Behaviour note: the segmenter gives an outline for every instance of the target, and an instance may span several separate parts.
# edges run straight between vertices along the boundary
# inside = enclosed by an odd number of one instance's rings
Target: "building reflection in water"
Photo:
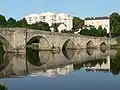
[[[54,76],[70,74],[71,72],[75,70],[79,70],[82,68],[84,68],[86,72],[90,71],[94,72],[98,71],[111,72],[115,75],[119,74],[120,68],[120,63],[118,59],[120,57],[119,50],[117,53],[117,50],[105,50],[104,52],[99,49],[87,49],[75,50],[57,51],[40,51],[34,50],[30,48],[27,48],[27,52],[26,54],[22,54],[4,53],[0,52],[0,76],[1,78],[12,77],[17,77],[26,75],[35,76]]]

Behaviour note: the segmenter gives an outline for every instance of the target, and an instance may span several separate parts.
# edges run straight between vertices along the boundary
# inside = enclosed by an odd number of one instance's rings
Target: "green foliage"
[[[22,19],[16,22],[16,27],[26,28],[27,26],[27,22],[25,18]]]
[[[37,22],[37,23],[30,25],[28,25],[28,28],[35,29],[43,30],[46,31],[50,31],[50,27],[49,27],[48,23],[42,22]]]
[[[65,30],[60,32],[65,33],[74,34],[74,31],[73,30],[69,31],[67,31]]]
[[[41,64],[39,56],[39,51],[38,50],[34,50],[31,48],[27,48],[26,51],[27,56],[27,60],[33,65],[38,66],[42,65]]]
[[[0,83],[0,90],[8,90],[8,89],[5,85],[1,85]]]
[[[80,35],[88,35],[89,34],[89,30],[87,29],[83,29],[80,31]]]
[[[111,60],[111,63],[110,68],[111,66],[111,71],[114,75],[118,75],[120,72],[120,59],[119,61],[120,57],[120,50],[117,50],[116,58],[113,60]]]
[[[22,19],[17,21],[11,17],[6,21],[5,17],[2,15],[0,15],[0,26],[3,27],[7,27],[5,26],[10,27],[17,27],[24,28],[37,29],[46,31],[50,31],[50,27],[49,27],[48,23],[42,22],[38,22],[34,24],[29,25],[28,23],[27,25],[27,22],[25,18]]]
[[[73,29],[76,30],[77,30],[84,25],[84,20],[83,20],[78,17],[73,17]]]
[[[120,34],[120,15],[116,12],[115,12],[111,14],[110,17],[110,28],[112,36],[119,36]]]
[[[10,17],[7,22],[7,27],[15,27],[16,23],[16,20],[11,17]]]
[[[97,29],[93,27],[90,28],[90,30],[86,29],[82,29],[80,32],[80,35],[95,36],[102,37],[102,36],[106,36],[107,34],[107,30],[106,29],[102,29],[101,25],[98,29]]]
[[[100,31],[99,30],[95,28],[91,28],[89,31],[88,35],[93,36],[100,36]]]
[[[101,35],[103,36],[107,36],[107,30],[108,29],[104,28]]]
[[[7,22],[4,16],[2,15],[0,15],[0,25],[1,27],[5,27],[7,23]]]

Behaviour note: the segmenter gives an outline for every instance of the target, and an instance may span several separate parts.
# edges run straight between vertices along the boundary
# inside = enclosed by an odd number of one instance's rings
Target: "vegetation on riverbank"
[[[6,20],[5,16],[1,15],[0,16],[0,27],[17,27],[24,28],[37,29],[46,31],[50,31],[50,27],[49,27],[48,23],[44,22],[38,22],[34,24],[27,24],[27,22],[25,18],[24,18],[20,20],[16,20],[11,17],[7,20]]]
[[[93,27],[92,27],[89,29],[83,29],[80,31],[80,35],[95,36],[100,37],[107,36],[107,30],[104,28],[103,30],[102,27],[101,26],[97,29]]]
[[[110,28],[111,34],[113,37],[117,37],[120,36],[120,14],[116,12],[115,12],[111,14],[110,17]]]
[[[113,60],[111,59],[110,65],[111,71],[113,75],[119,75],[120,71],[120,59],[119,61],[120,57],[120,49],[117,49],[117,53],[114,59]]]
[[[8,90],[8,89],[5,85],[1,85],[0,83],[0,90]]]
[[[17,27],[24,28],[37,29],[41,30],[50,31],[50,28],[48,23],[44,22],[38,22],[34,24],[27,24],[27,22],[25,18],[24,18],[20,20],[15,20],[15,19],[11,17],[7,20],[6,20],[5,16],[1,15],[0,15],[0,27]],[[109,19],[110,17],[110,30],[112,37],[120,36],[120,16],[117,12],[113,12],[110,16]],[[105,36],[106,34],[106,30],[102,29],[104,30],[100,30],[101,28],[96,29],[94,28],[93,28],[89,30],[85,29],[84,29],[79,33],[83,35],[94,36]],[[74,33],[72,32],[74,31],[78,31],[80,28],[84,26],[84,20],[79,18],[80,17],[73,17],[73,29],[72,29],[73,31],[71,32],[62,31],[65,33]],[[57,24],[53,25],[55,29],[57,26],[58,25],[56,25]]]

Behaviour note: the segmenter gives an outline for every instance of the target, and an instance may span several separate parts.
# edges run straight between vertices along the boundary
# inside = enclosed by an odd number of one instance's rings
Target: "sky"
[[[27,15],[35,13],[50,12],[61,12],[70,14],[70,15],[79,17],[83,19],[86,17],[95,16],[107,16],[111,14],[113,12],[118,12],[119,14],[120,10],[120,0],[0,0],[1,1],[0,4],[0,14],[4,15],[7,19],[10,17],[12,17],[18,20]]]

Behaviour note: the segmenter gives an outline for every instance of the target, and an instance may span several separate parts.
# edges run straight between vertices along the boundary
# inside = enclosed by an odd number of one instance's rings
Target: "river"
[[[3,48],[0,48],[0,84],[3,84],[8,87],[8,90],[119,90],[120,88],[120,84],[119,86],[120,80],[120,50],[108,49],[104,50],[96,49],[87,49],[75,50],[55,51],[42,51],[34,50],[31,48],[27,48],[27,50],[26,54],[5,53],[3,52]]]

